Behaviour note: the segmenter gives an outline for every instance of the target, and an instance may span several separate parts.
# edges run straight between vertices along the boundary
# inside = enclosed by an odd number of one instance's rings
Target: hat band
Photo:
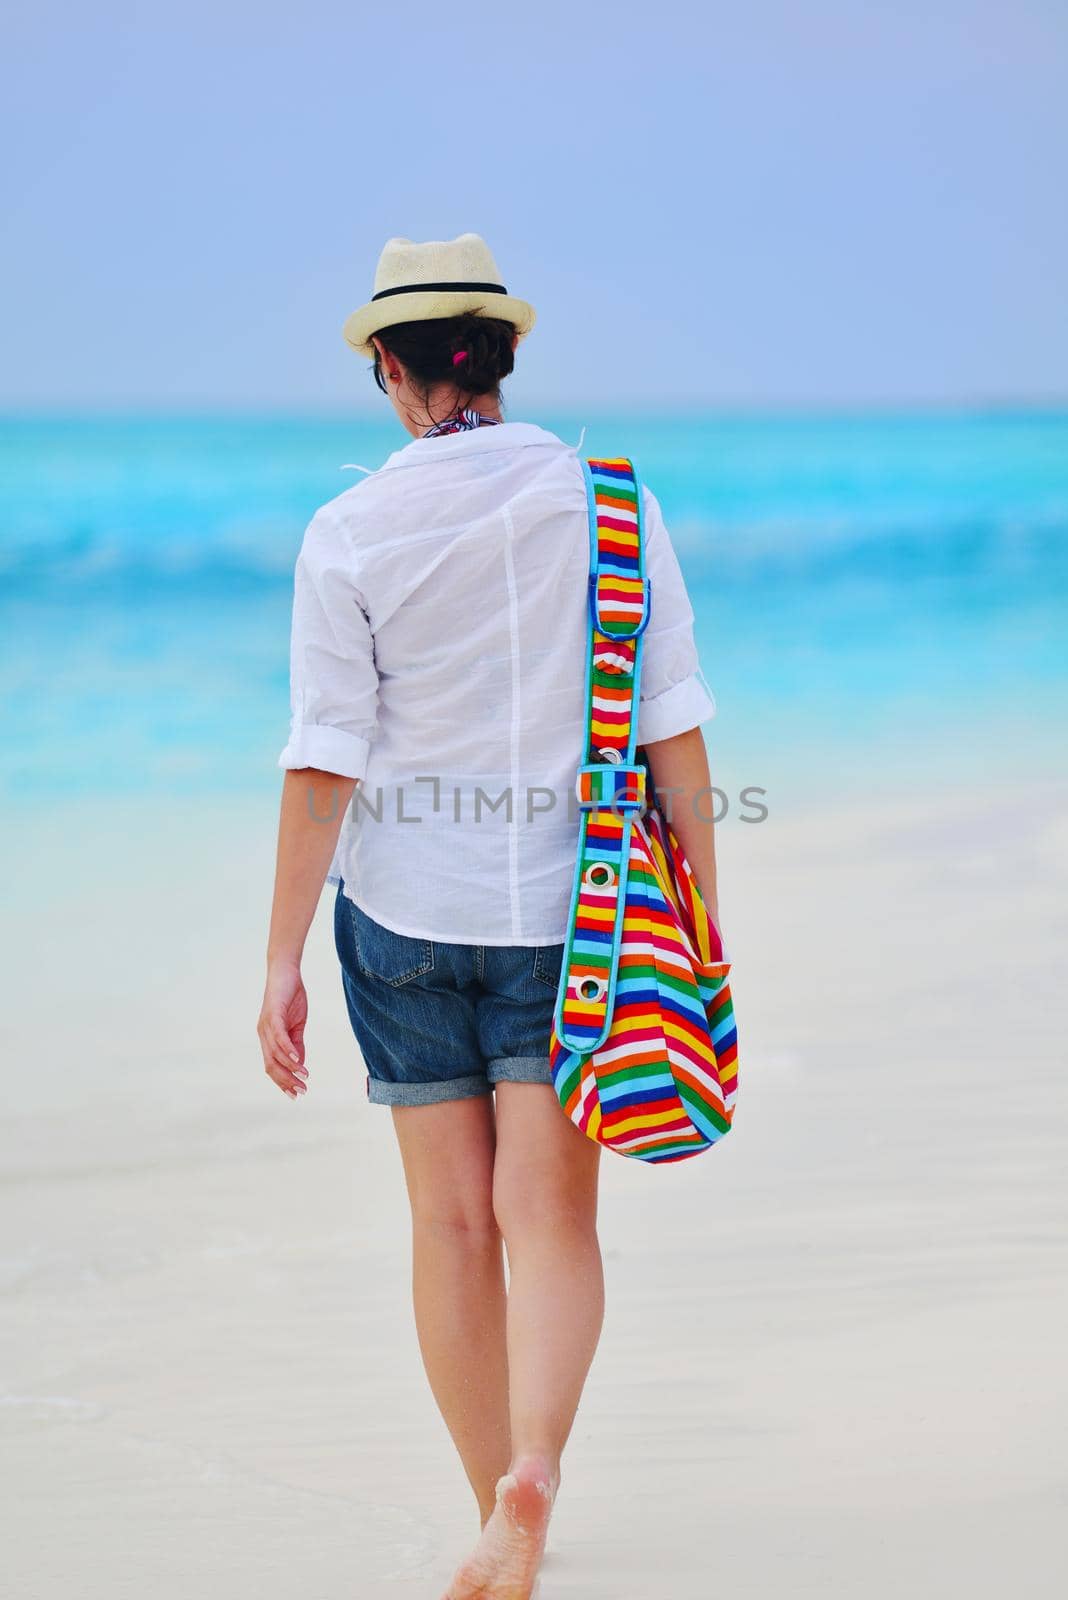
[[[382,290],[372,295],[372,302],[388,297],[406,293],[446,291],[492,293],[506,295],[508,291],[504,286],[497,284],[466,281],[460,282],[435,282],[406,285]]]

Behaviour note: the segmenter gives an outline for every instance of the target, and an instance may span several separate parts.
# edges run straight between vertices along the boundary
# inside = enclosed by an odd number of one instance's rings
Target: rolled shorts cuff
[[[485,1075],[477,1074],[449,1079],[411,1082],[396,1082],[368,1077],[367,1086],[369,1103],[389,1105],[417,1105],[438,1103],[449,1100],[466,1098],[491,1092]]]
[[[486,1069],[486,1077],[492,1084],[502,1081],[527,1082],[553,1084],[553,1077],[549,1057],[513,1057],[497,1058],[489,1062]]]

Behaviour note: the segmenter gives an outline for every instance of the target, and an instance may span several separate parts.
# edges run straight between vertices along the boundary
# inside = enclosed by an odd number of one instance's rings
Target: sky
[[[512,394],[549,406],[759,408],[1055,403],[1068,397],[1068,0],[762,0],[473,6],[226,0],[169,7],[98,0],[92,7],[43,1],[8,12],[0,63],[0,138],[7,156],[0,197],[0,409],[284,409],[315,412],[376,405],[365,363],[340,340],[344,315],[370,295],[376,256],[389,235],[443,239],[471,229],[487,237],[509,289],[536,304],[539,325],[522,348]]]

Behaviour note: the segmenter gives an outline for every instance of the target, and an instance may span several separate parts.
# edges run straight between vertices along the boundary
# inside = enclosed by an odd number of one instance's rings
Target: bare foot
[[[558,1480],[543,1457],[517,1457],[510,1472],[499,1480],[496,1490],[497,1505],[471,1555],[457,1572],[443,1600],[531,1600],[541,1559]]]

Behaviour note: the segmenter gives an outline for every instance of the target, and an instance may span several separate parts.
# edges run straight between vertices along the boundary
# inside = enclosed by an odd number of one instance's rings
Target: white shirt
[[[371,917],[398,932],[445,942],[535,946],[564,940],[579,827],[573,798],[576,768],[584,756],[589,543],[584,479],[577,451],[538,426],[511,422],[412,442],[389,457],[384,466],[317,511],[307,530],[296,566],[291,652],[292,724],[281,768],[315,767],[359,780],[329,875]],[[657,501],[644,491],[644,532],[652,611],[644,640],[638,742],[654,742],[695,727],[714,713],[714,702],[699,673],[688,597]]]

